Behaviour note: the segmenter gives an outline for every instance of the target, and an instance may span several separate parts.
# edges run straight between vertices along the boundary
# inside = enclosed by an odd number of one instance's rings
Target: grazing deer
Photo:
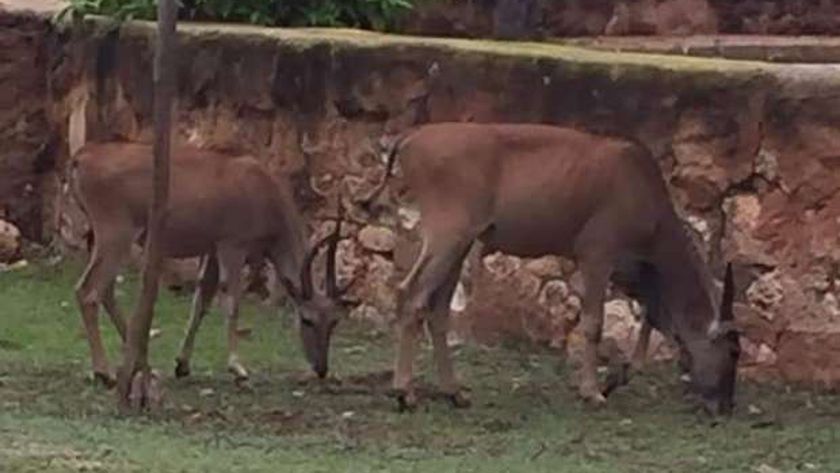
[[[661,333],[662,319],[668,316],[659,312],[663,310],[660,298],[663,283],[655,267],[649,263],[637,262],[629,267],[616,269],[611,279],[613,283],[628,296],[641,302],[646,311],[640,327],[637,343],[632,356],[632,365],[635,370],[642,369],[646,361],[648,347],[650,343],[650,338],[654,325]],[[684,221],[684,229],[697,250],[702,248],[702,236],[688,223]],[[686,378],[689,368],[685,354],[681,352],[679,359],[679,367]],[[663,333],[666,337],[669,333]]]
[[[522,257],[535,257],[550,254],[574,258],[584,280],[582,325],[586,339],[579,388],[581,397],[598,404],[606,402],[596,376],[597,350],[602,334],[605,291],[610,280],[628,270],[635,279],[641,274],[647,282],[636,287],[658,306],[646,318],[653,327],[676,338],[687,355],[693,384],[711,413],[732,411],[737,363],[740,354],[738,333],[733,328],[731,268],[727,267],[722,299],[718,299],[709,270],[700,258],[675,211],[661,173],[649,151],[639,144],[566,128],[541,125],[442,123],[422,126],[398,138],[389,151],[386,177],[367,204],[383,190],[399,154],[405,187],[421,210],[422,252],[398,288],[398,335],[393,386],[402,409],[417,405],[412,383],[417,338],[424,321],[429,327],[441,388],[455,406],[468,404],[456,381],[447,341],[449,303],[460,274],[463,258],[477,239],[486,252],[500,251]]]
[[[239,303],[242,292],[241,273],[247,257],[266,257],[273,263],[277,279],[296,302],[303,348],[312,369],[322,378],[327,374],[329,341],[335,325],[348,308],[341,297],[344,291],[336,285],[335,258],[341,227],[341,214],[333,232],[308,250],[305,226],[294,203],[290,183],[270,175],[256,159],[246,156],[235,157],[187,146],[173,149],[171,166],[172,182],[162,241],[162,256],[172,258],[203,257],[199,283],[194,296],[188,328],[177,361],[176,376],[188,376],[194,336],[215,294],[220,289],[222,308],[227,320],[229,370],[239,379],[247,378],[248,372],[239,360],[237,326]],[[94,237],[90,261],[75,289],[91,352],[94,377],[110,387],[115,382],[103,348],[98,322],[98,305],[103,305],[124,341],[126,328],[124,318],[115,301],[114,282],[119,270],[127,260],[132,243],[143,235],[152,191],[152,149],[150,145],[118,142],[88,143],[79,151],[72,165],[75,194],[90,221]],[[327,243],[326,294],[319,294],[313,286],[312,263],[320,247]]]

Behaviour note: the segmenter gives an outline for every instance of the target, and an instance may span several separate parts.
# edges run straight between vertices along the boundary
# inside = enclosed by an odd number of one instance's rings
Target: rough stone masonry
[[[746,334],[746,373],[775,374],[790,380],[833,385],[840,383],[840,305],[838,301],[840,210],[840,82],[837,66],[805,66],[611,53],[548,45],[405,38],[352,31],[267,30],[240,26],[182,25],[179,77],[179,138],[202,146],[242,150],[263,158],[273,171],[294,175],[298,198],[316,237],[329,230],[336,194],[341,187],[351,203],[365,197],[385,171],[375,147],[381,135],[405,129],[417,120],[457,120],[556,123],[637,138],[653,150],[687,221],[695,228],[716,273],[727,259],[734,261],[739,295],[737,317]],[[131,23],[114,32],[94,20],[68,28],[43,28],[31,41],[45,41],[43,63],[17,63],[19,80],[38,85],[38,75],[27,79],[31,67],[41,72],[48,98],[22,117],[37,117],[46,110],[48,134],[35,142],[57,141],[47,161],[28,151],[19,156],[26,163],[47,162],[58,176],[71,150],[84,140],[115,136],[135,140],[150,139],[152,24]],[[482,340],[514,336],[562,347],[568,321],[579,313],[578,284],[573,265],[549,257],[527,262],[499,254],[471,263],[453,304],[459,333]],[[341,278],[360,277],[354,294],[367,303],[355,314],[388,323],[393,315],[393,286],[412,260],[419,217],[400,190],[398,176],[384,202],[390,210],[377,222],[356,207],[350,207],[349,239],[340,246]],[[43,225],[44,233],[72,240],[85,225],[57,186],[44,186],[37,176],[32,178],[45,215],[61,215]],[[608,330],[621,347],[631,342],[639,309],[618,297],[608,305]],[[7,146],[31,129],[23,126],[2,138],[4,163],[8,158]],[[0,42],[21,36],[17,26],[0,30]]]

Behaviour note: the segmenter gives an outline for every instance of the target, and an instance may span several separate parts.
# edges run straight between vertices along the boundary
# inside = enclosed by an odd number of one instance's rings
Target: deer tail
[[[393,173],[394,168],[399,151],[408,134],[402,134],[393,139],[384,149],[384,153],[386,164],[386,170],[382,180],[372,192],[370,195],[360,202],[360,206],[367,211],[370,212],[374,203],[385,189],[387,186],[389,178]]]
[[[84,216],[90,223],[90,214],[85,206],[84,201],[81,197],[81,193],[78,184],[78,170],[79,162],[75,157],[68,162],[66,175],[67,179],[66,183],[69,197],[73,199]],[[90,254],[95,242],[95,236],[91,225],[89,223],[88,228],[85,232],[83,237],[85,241],[86,249]]]

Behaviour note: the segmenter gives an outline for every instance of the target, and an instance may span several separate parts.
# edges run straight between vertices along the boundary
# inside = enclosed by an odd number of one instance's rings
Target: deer
[[[246,261],[268,260],[275,271],[275,278],[294,302],[304,354],[313,372],[322,379],[327,376],[330,339],[336,325],[346,314],[352,304],[343,297],[352,282],[343,288],[337,285],[336,258],[343,215],[341,204],[333,232],[309,247],[306,227],[294,202],[291,181],[268,173],[264,165],[253,156],[228,154],[180,144],[173,149],[171,165],[172,181],[162,237],[162,254],[168,258],[201,257],[199,280],[193,297],[189,320],[176,362],[175,376],[182,377],[190,375],[190,360],[197,331],[217,292],[227,324],[227,367],[237,381],[246,381],[249,375],[238,354],[239,333],[237,329],[240,299],[243,291],[241,272]],[[115,298],[115,279],[127,260],[133,243],[144,238],[147,212],[152,194],[152,147],[146,144],[115,141],[88,142],[75,155],[70,166],[74,194],[90,223],[92,247],[88,264],[74,289],[89,346],[94,379],[111,388],[117,383],[104,351],[98,320],[99,306],[104,307],[124,343],[127,325]],[[325,286],[323,293],[316,291],[313,281],[313,261],[323,246],[327,244]]]
[[[406,194],[420,211],[421,249],[410,270],[398,285],[395,358],[392,391],[402,411],[415,409],[418,401],[412,382],[418,336],[425,323],[429,333],[440,389],[455,408],[471,405],[456,377],[447,340],[450,303],[465,257],[475,243],[481,245],[482,255],[497,251],[520,257],[562,256],[574,260],[581,274],[583,283],[581,324],[585,339],[578,386],[579,397],[598,406],[606,404],[606,392],[597,379],[598,348],[603,330],[605,292],[611,280],[630,284],[648,306],[646,324],[677,340],[689,367],[691,384],[706,411],[713,415],[732,413],[740,345],[733,315],[734,290],[731,264],[727,264],[720,298],[710,271],[693,246],[674,207],[664,179],[654,157],[644,145],[630,139],[597,134],[576,128],[533,124],[443,122],[420,125],[397,136],[385,149],[386,172],[381,184],[362,203],[368,210],[387,186],[398,156],[403,177],[397,193]]]
[[[638,335],[637,342],[631,357],[631,366],[636,371],[641,371],[644,367],[647,360],[647,354],[654,325],[661,327],[660,318],[667,317],[659,312],[663,309],[660,298],[662,281],[655,267],[647,263],[637,261],[634,266],[616,269],[610,281],[627,296],[640,302],[647,312],[642,318]],[[689,236],[697,252],[701,251],[703,236],[685,220],[683,220],[685,232]],[[690,377],[687,357],[684,352],[678,352],[678,367],[683,381],[689,381]],[[659,330],[666,337],[671,338],[671,343],[676,341],[666,333]],[[674,343],[679,348],[678,344]]]

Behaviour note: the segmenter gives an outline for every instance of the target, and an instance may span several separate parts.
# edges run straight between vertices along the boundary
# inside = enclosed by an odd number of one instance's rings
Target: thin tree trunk
[[[131,393],[139,391],[144,398],[149,394],[145,392],[148,386],[131,386],[136,374],[142,373],[141,383],[145,383],[149,374],[148,351],[149,337],[158,291],[160,270],[162,259],[160,243],[169,193],[172,116],[175,87],[175,60],[177,9],[177,0],[158,0],[158,31],[154,69],[154,131],[155,135],[154,152],[153,185],[154,193],[149,215],[145,257],[142,276],[142,290],[134,313],[128,323],[127,339],[123,349],[123,360],[118,379],[118,394],[121,405],[128,407]]]

